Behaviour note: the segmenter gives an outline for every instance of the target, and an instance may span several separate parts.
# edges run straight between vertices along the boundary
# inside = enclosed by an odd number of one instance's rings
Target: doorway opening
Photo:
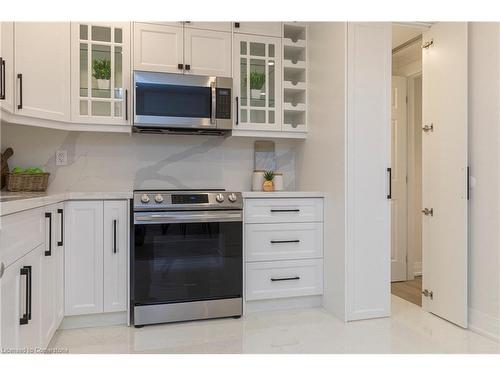
[[[421,307],[422,304],[422,134],[422,28],[393,24],[392,53],[391,130],[392,137],[391,142],[391,218],[391,293]]]

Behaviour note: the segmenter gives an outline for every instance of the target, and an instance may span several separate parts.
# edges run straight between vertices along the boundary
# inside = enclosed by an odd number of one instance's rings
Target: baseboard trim
[[[115,312],[113,313],[92,314],[84,315],[66,316],[63,320],[59,328],[59,329],[63,330],[68,329],[83,328],[100,327],[127,324],[127,312]]]
[[[469,317],[468,321],[470,330],[495,341],[500,343],[500,319],[496,318],[492,316],[471,308],[469,308]]]
[[[251,301],[245,302],[243,307],[244,313],[248,313],[268,311],[285,310],[289,309],[306,308],[320,307],[323,305],[322,296],[306,296],[304,297],[283,298],[275,299],[263,300],[255,301]]]

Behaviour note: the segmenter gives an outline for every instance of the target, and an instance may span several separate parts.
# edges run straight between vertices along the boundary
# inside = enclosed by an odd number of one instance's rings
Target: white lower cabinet
[[[245,239],[244,245],[245,259],[245,300],[249,302],[296,297],[319,296],[323,294],[323,198],[270,198],[245,198],[245,223],[244,227]]]
[[[127,278],[128,228],[127,201],[71,201],[66,203],[65,260],[65,315],[79,315],[122,311],[126,311]]]

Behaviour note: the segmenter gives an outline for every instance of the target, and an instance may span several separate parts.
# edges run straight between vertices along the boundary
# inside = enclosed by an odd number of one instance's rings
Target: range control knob
[[[141,202],[144,203],[149,203],[150,199],[148,195],[147,194],[143,194],[141,197]]]
[[[155,197],[155,202],[159,204],[163,202],[164,199],[162,195],[161,194],[157,194]]]
[[[236,202],[237,198],[235,194],[233,193],[231,193],[228,197],[229,201],[233,203]]]
[[[224,200],[224,195],[220,193],[216,195],[216,201],[220,203],[222,203]]]

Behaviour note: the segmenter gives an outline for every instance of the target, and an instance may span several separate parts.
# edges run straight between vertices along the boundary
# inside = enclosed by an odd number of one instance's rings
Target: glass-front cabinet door
[[[281,114],[281,38],[263,37],[247,35],[234,35],[234,85],[236,112],[234,129],[266,131],[280,131],[282,127]]]
[[[72,26],[72,88],[73,92],[72,99],[72,120],[78,122],[104,124],[120,124],[125,125],[130,123],[130,50],[131,46],[130,39],[130,23],[97,23],[75,22]]]

